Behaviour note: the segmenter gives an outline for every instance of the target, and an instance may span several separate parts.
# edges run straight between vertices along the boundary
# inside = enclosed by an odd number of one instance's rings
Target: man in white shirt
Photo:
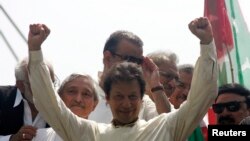
[[[197,126],[211,105],[215,98],[217,93],[217,66],[215,46],[213,40],[212,28],[207,18],[202,17],[194,20],[189,24],[190,31],[200,39],[201,47],[201,55],[196,64],[190,91],[187,100],[181,108],[175,112],[160,115],[147,122],[143,120],[137,119],[142,101],[142,97],[145,91],[145,83],[144,78],[149,85],[153,93],[160,95],[165,95],[163,87],[160,82],[159,74],[157,66],[148,58],[144,58],[142,67],[145,77],[142,76],[139,66],[134,63],[125,62],[115,65],[105,76],[103,85],[107,101],[111,108],[113,119],[111,124],[104,124],[80,118],[70,112],[60,99],[53,88],[46,66],[43,65],[43,56],[41,50],[41,43],[45,40],[49,33],[49,29],[45,25],[39,24],[35,25],[31,25],[29,37],[29,56],[30,54],[29,71],[30,80],[32,83],[31,88],[34,93],[35,103],[37,107],[44,117],[64,140],[77,141],[83,140],[94,141],[107,141],[111,140],[122,141],[150,141],[154,140],[159,141],[166,140],[173,141],[183,141],[188,137]],[[191,117],[185,115],[191,114]],[[43,95],[39,94],[40,91]]]

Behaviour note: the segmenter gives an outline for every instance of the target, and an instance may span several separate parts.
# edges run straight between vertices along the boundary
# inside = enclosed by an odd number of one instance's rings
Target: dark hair
[[[143,77],[142,71],[140,66],[134,63],[128,62],[123,62],[112,66],[111,68],[104,77],[104,91],[107,97],[109,98],[111,89],[112,88],[112,84],[119,82],[130,82],[134,80],[137,80],[139,84],[140,88],[141,95],[141,99],[144,95],[145,89],[145,81]]]
[[[250,105],[250,91],[248,89],[241,85],[236,83],[228,83],[230,84],[225,84],[219,87],[218,95],[215,100],[216,102],[218,98],[218,97],[223,94],[230,93],[231,93],[242,96],[246,98],[246,102],[249,109]]]
[[[137,46],[142,48],[143,46],[143,42],[138,36],[131,32],[127,31],[120,30],[118,31],[117,31],[111,34],[109,38],[107,40],[105,44],[103,52],[105,52],[107,50],[113,53],[115,53],[117,50],[117,46],[121,40],[126,40],[136,45]]]

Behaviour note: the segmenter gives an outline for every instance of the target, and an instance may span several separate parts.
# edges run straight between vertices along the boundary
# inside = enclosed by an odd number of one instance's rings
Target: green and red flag
[[[214,37],[215,42],[217,50],[217,56],[219,67],[219,79],[218,81],[220,85],[227,83],[234,83],[232,82],[238,83],[244,86],[250,90],[250,64],[249,60],[250,56],[250,34],[247,27],[242,14],[238,0],[205,0],[205,5],[204,16],[208,17],[212,25]],[[215,124],[216,118],[211,109],[208,113],[208,124]]]
[[[248,30],[247,26],[245,22],[239,5],[238,0],[205,0],[205,5],[204,16],[208,17],[212,25],[213,29],[214,37],[217,50],[217,55],[219,66],[219,84],[232,83],[232,82],[239,83],[246,87],[250,89],[250,64],[249,60],[250,56],[250,34]],[[231,59],[231,64],[229,63]]]

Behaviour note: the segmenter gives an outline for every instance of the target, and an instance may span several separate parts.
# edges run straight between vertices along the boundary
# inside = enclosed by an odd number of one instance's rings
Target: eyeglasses
[[[137,63],[139,65],[143,63],[143,59],[142,58],[138,58],[133,56],[127,55],[123,55],[115,53],[112,52],[112,54],[119,57],[123,60],[130,62]]]
[[[159,71],[159,74],[163,76],[166,80],[166,81],[170,82],[168,81],[174,80],[172,79],[178,80],[178,75],[177,75],[173,73],[161,71]]]
[[[184,101],[187,100],[187,95],[182,94],[178,96],[177,95],[177,99],[180,99]]]
[[[245,103],[247,101],[233,101],[231,102],[223,103],[213,104],[212,107],[214,112],[218,114],[222,113],[224,110],[225,107],[228,111],[233,112],[237,112],[241,107],[241,103]]]
[[[183,89],[188,89],[189,90],[190,89],[190,85],[184,83],[179,79],[175,81],[175,84],[177,88],[181,89],[185,90]]]

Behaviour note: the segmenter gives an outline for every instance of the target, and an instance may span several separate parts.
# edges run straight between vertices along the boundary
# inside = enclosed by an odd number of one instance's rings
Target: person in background
[[[99,83],[102,88],[103,88],[103,83],[105,74],[108,72],[113,65],[126,61],[135,63],[141,65],[143,62],[143,42],[138,36],[133,33],[128,31],[118,30],[110,35],[110,36],[107,40],[104,46],[103,53],[103,64],[104,66],[103,71],[99,78]],[[143,97],[143,101],[139,115],[139,118],[147,121],[147,120],[151,119],[159,114],[167,112],[171,111],[170,110],[170,105],[168,99],[163,95],[154,95],[155,99],[155,104],[149,97],[145,96]],[[110,123],[113,117],[112,118],[112,113],[110,107],[105,98],[105,95],[101,96],[99,97],[101,97],[99,102],[95,110],[90,115],[89,119],[99,122],[104,123]]]
[[[15,68],[15,74],[16,82],[15,86],[0,86],[0,141],[17,141],[25,139],[31,139],[35,136],[37,128],[49,127],[39,113],[34,105],[33,99],[33,95],[30,86],[30,82],[28,78],[28,71],[27,67],[28,63],[28,58],[24,58],[19,62],[18,62]],[[55,82],[55,76],[53,68],[51,64],[47,60],[46,65],[48,66],[51,76],[52,81]]]
[[[173,106],[172,109],[173,111],[180,108],[181,104],[186,101],[190,90],[194,71],[194,66],[190,64],[183,64],[178,66],[179,79],[176,82],[176,87],[173,93],[170,97],[169,100]],[[207,136],[208,130],[207,126],[204,121],[205,120],[202,120],[199,125],[189,137],[187,140],[190,141],[198,141],[207,140]]]
[[[192,78],[193,76],[194,66],[190,64],[182,64],[184,65],[179,65],[178,68],[179,77],[175,82],[176,87],[173,93],[169,98],[169,100],[173,106],[175,108],[173,109],[178,109],[183,102],[186,101],[189,91],[191,87]]]
[[[30,59],[29,66],[29,78],[32,83],[31,88],[34,93],[36,107],[41,111],[44,117],[64,140],[78,141],[80,140],[103,141],[110,140],[123,141],[127,140],[134,141],[149,141],[154,140],[158,141],[167,140],[184,140],[189,136],[203,117],[214,100],[217,94],[217,69],[216,54],[211,25],[207,18],[201,17],[190,22],[189,27],[190,31],[200,39],[201,47],[201,55],[196,64],[191,89],[186,102],[176,112],[164,113],[152,119],[147,122],[138,118],[140,108],[145,90],[145,79],[150,87],[152,92],[159,95],[165,95],[164,88],[160,82],[159,72],[157,66],[147,57],[144,58],[141,72],[141,67],[134,63],[126,62],[119,63],[115,65],[105,74],[103,83],[106,99],[111,108],[113,116],[112,123],[108,124],[100,123],[80,118],[68,110],[59,97],[55,92],[47,69],[44,65],[41,48],[41,45],[49,33],[49,29],[44,24],[35,24],[30,26],[32,35],[28,37],[30,41],[29,50]],[[185,116],[190,113],[193,116]],[[39,94],[41,91],[43,95]],[[60,118],[54,118],[55,116]]]
[[[153,61],[157,66],[159,69],[161,83],[163,84],[166,96],[169,98],[172,94],[174,92],[176,80],[178,80],[178,72],[177,68],[178,58],[176,54],[170,51],[156,51],[151,53],[150,53],[146,56],[148,57],[153,60]],[[146,93],[148,94],[151,99],[152,99],[152,96],[149,89],[147,89]]]
[[[72,113],[73,113],[82,118],[87,119],[88,119],[89,114],[93,111],[98,102],[98,93],[103,91],[100,91],[101,89],[97,83],[88,75],[79,73],[73,73],[64,80],[58,90],[58,93],[62,100]],[[46,128],[42,129],[38,129],[36,136],[34,137],[32,141],[62,141],[61,137],[51,128]]]
[[[217,118],[217,124],[224,125],[228,125],[240,124],[241,121],[245,118],[249,116],[250,116],[250,92],[248,89],[241,85],[236,83],[228,83],[230,84],[225,84],[219,87],[218,95],[216,99],[214,104],[212,106],[213,110],[216,114]]]

